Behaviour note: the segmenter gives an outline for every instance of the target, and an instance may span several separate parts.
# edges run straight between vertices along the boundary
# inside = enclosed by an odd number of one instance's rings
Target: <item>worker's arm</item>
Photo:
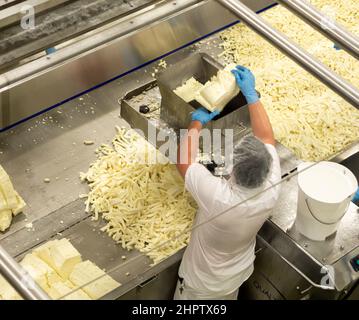
[[[177,159],[177,166],[178,170],[183,177],[185,177],[187,170],[192,163],[194,163],[198,153],[200,133],[203,126],[213,119],[213,118],[219,114],[217,111],[210,113],[204,108],[200,108],[192,113],[192,120],[189,126],[188,130],[181,140],[180,144],[178,148]]]
[[[177,157],[177,166],[178,170],[184,178],[188,168],[195,160],[197,156],[199,141],[200,132],[202,128],[202,123],[199,121],[192,121],[189,127],[187,132],[181,140],[180,144],[178,148]]]
[[[275,140],[273,130],[270,121],[262,103],[258,99],[258,101],[249,105],[249,109],[251,125],[254,135],[264,143],[269,144],[275,145]]]
[[[264,143],[269,144],[275,145],[275,140],[273,130],[268,116],[262,104],[259,99],[258,95],[255,89],[255,78],[251,71],[246,68],[241,66],[237,66],[235,70],[232,71],[236,78],[237,83],[246,99],[249,107],[250,118],[252,130],[254,135]]]

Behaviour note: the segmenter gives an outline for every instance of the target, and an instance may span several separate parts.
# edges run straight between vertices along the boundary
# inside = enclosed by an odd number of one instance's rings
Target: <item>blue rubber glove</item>
[[[255,89],[255,78],[252,72],[248,69],[242,66],[237,66],[236,69],[232,70],[233,75],[234,74],[237,83],[246,99],[248,104],[256,103],[259,99],[258,95]]]
[[[219,111],[215,111],[211,113],[210,113],[203,107],[201,107],[192,113],[192,121],[200,121],[203,126],[205,125],[218,115],[221,113]]]
[[[339,45],[334,43],[333,48],[337,50],[341,50],[342,49]]]
[[[353,200],[351,201],[354,202],[359,202],[359,187],[355,195],[354,196]]]

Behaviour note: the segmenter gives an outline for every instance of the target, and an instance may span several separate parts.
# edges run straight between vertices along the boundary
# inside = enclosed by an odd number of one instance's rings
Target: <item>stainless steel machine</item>
[[[87,186],[79,182],[79,171],[85,171],[95,158],[94,149],[83,144],[83,140],[93,140],[97,145],[112,139],[115,125],[145,129],[151,127],[158,131],[166,127],[160,112],[147,117],[138,110],[145,100],[166,108],[166,99],[160,92],[161,75],[152,76],[160,59],[165,59],[169,66],[191,60],[195,54],[217,55],[206,43],[219,41],[215,33],[238,22],[238,18],[249,26],[354,106],[359,108],[359,90],[337,75],[268,24],[255,13],[272,7],[275,3],[269,0],[253,1],[219,0],[142,0],[12,1],[0,1],[0,162],[11,177],[18,191],[29,205],[23,214],[16,217],[9,231],[0,235],[0,271],[26,299],[47,299],[39,288],[28,289],[22,285],[18,261],[33,248],[53,238],[67,237],[84,257],[93,261],[123,285],[103,299],[170,299],[173,294],[178,266],[183,253],[183,249],[153,267],[150,259],[136,251],[126,252],[102,231],[103,222],[92,221],[84,209],[83,199],[79,199],[79,194],[86,193]],[[297,205],[297,168],[301,161],[282,145],[278,144],[283,176],[281,197],[272,217],[266,222],[257,237],[257,255],[254,274],[241,289],[239,299],[358,299],[359,295],[357,262],[359,253],[359,221],[358,208],[352,204],[336,235],[323,242],[310,241],[298,233],[293,226]],[[279,1],[337,43],[354,57],[358,58],[358,39],[338,25],[333,30],[322,30],[318,25],[321,15],[314,7],[301,7],[299,1]],[[348,166],[354,173],[358,171],[359,145],[358,141],[330,159]],[[18,24],[24,16],[18,12],[28,2],[35,9],[35,29],[22,29]],[[231,125],[237,139],[251,131],[244,106],[241,121]],[[321,281],[331,267],[336,273],[330,284]],[[51,184],[44,184],[44,178],[51,178]],[[143,100],[132,99],[141,95]],[[120,258],[125,254],[126,261]]]

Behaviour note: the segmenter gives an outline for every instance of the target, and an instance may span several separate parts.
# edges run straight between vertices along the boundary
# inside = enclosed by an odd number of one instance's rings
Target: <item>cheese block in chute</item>
[[[215,111],[222,111],[227,104],[239,93],[239,88],[237,84],[234,75],[230,72],[236,66],[232,65],[228,65],[224,70],[219,70],[216,76],[215,76],[209,81],[196,93],[195,100],[208,110],[212,112]]]

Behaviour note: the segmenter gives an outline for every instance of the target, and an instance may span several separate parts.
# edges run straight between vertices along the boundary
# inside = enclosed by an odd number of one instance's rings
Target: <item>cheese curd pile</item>
[[[169,163],[167,159],[143,138],[134,131],[123,128],[117,128],[117,134],[110,145],[103,145],[97,150],[98,158],[90,167],[87,173],[81,173],[81,179],[88,182],[90,190],[86,203],[86,211],[94,213],[94,219],[98,220],[101,214],[107,225],[102,229],[126,250],[136,249],[148,255],[155,264],[186,246],[189,239],[189,233],[196,210],[196,205],[194,200],[184,188],[183,180],[177,171],[175,165]]]
[[[252,70],[256,77],[257,83],[257,90],[261,93],[263,102],[272,123],[276,139],[291,150],[300,158],[307,161],[317,161],[325,159],[335,154],[359,138],[359,111],[353,107],[266,41],[245,25],[241,23],[226,30],[220,34],[224,51],[221,55],[228,64],[233,62],[244,65]],[[333,43],[298,18],[284,7],[278,6],[262,13],[262,17],[277,29],[281,31],[337,73],[357,87],[359,87],[359,62],[344,51],[333,48]],[[337,20],[354,33],[359,33],[359,2],[354,0],[342,1],[330,1],[316,0],[310,2],[330,16],[333,11]]]

